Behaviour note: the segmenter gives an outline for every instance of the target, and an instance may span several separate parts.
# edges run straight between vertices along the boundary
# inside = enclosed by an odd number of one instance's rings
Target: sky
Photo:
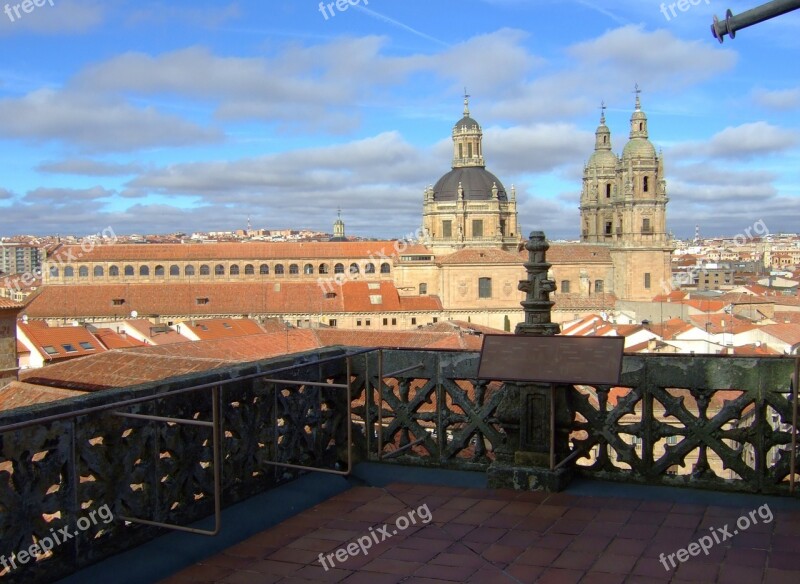
[[[637,83],[653,144],[663,152],[668,195],[667,228],[678,238],[692,237],[698,225],[702,236],[737,235],[761,221],[771,233],[800,231],[800,10],[738,32],[720,45],[709,33],[713,16],[750,9],[762,1],[685,0],[682,5],[645,0],[345,0],[327,6],[311,0],[172,0],[35,0],[43,5],[0,2],[0,178],[0,236],[23,234],[89,235],[111,227],[116,234],[218,231],[253,228],[331,230],[339,207],[349,235],[383,238],[402,237],[420,227],[424,188],[451,169],[451,130],[462,114],[464,90],[470,94],[471,115],[483,126],[486,167],[516,191],[522,231],[544,230],[550,239],[578,238],[582,168],[591,154],[603,101],[615,153],[627,142]]]

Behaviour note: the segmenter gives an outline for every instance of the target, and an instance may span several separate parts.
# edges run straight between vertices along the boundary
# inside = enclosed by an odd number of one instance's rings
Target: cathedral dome
[[[480,129],[479,123],[468,115],[466,115],[456,124],[455,128],[457,131],[468,130],[466,131]]]
[[[463,192],[463,199],[468,201],[493,200],[493,189],[495,185],[498,190],[498,199],[502,201],[508,201],[506,192],[500,180],[492,173],[481,167],[456,167],[440,178],[433,187],[434,201],[458,201],[459,184]]]
[[[655,148],[649,140],[645,138],[633,138],[625,145],[622,155],[623,159],[636,158],[656,158],[656,153]]]
[[[615,168],[618,161],[617,156],[610,150],[597,150],[589,157],[588,166],[598,168],[602,167],[609,168]]]

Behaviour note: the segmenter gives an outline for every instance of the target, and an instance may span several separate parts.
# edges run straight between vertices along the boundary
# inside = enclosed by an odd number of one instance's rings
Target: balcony
[[[479,354],[466,352],[329,348],[126,389],[110,390],[0,414],[0,529],[4,559],[16,554],[18,566],[0,579],[6,582],[49,582],[76,573],[65,581],[149,582],[176,574],[168,582],[245,582],[303,578],[313,581],[399,581],[409,575],[463,581],[667,581],[670,577],[706,582],[795,582],[800,574],[800,501],[789,492],[791,409],[787,391],[794,362],[791,358],[740,358],[723,356],[625,355],[620,387],[560,386],[569,416],[556,419],[556,431],[568,437],[578,479],[563,493],[486,488],[486,478],[496,460],[520,448],[507,398],[512,390],[497,382],[476,379]],[[323,571],[317,554],[329,554],[422,505],[429,505],[430,522],[417,521],[395,537]],[[765,505],[775,519],[751,515],[747,530],[665,570],[658,554],[669,554]],[[71,539],[22,563],[19,553],[64,528],[74,530]],[[104,506],[114,517],[108,521],[88,521]]]

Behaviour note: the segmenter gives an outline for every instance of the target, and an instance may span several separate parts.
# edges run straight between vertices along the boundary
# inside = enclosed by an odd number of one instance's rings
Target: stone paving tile
[[[218,584],[340,582],[348,584],[451,584],[458,581],[479,584],[535,583],[540,584],[662,584],[797,584],[800,580],[800,511],[773,510],[774,520],[767,524],[758,516],[743,530],[736,522],[754,509],[626,498],[578,496],[566,492],[557,494],[396,483],[384,487],[354,487],[263,532],[253,536],[166,579],[161,584]],[[676,554],[702,538],[727,527],[731,536],[681,563]],[[394,522],[425,503],[433,516],[428,524],[417,522],[400,531]],[[356,542],[386,524],[390,536],[363,552]],[[319,554],[329,557],[325,564],[319,562]],[[669,554],[676,558],[674,566],[669,565]]]

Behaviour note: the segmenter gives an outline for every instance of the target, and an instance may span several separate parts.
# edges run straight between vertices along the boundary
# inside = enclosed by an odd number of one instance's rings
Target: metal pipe
[[[711,27],[712,35],[722,44],[725,34],[729,35],[733,40],[737,31],[800,8],[800,0],[774,0],[746,11],[738,15],[734,16],[730,8],[726,12],[726,20],[720,21],[715,15]]]
[[[800,391],[798,387],[800,383],[800,354],[798,354],[795,359],[794,377],[792,391],[792,426],[791,447],[790,470],[790,493],[794,493],[795,487],[796,457],[797,459],[797,435],[798,401],[798,395]]]
[[[425,441],[425,437],[416,440],[410,443],[395,450],[390,452],[383,456],[383,460],[384,459],[390,458],[399,454],[404,451],[413,447]]]
[[[419,364],[408,367],[398,370],[383,374],[383,377],[388,377],[392,378],[396,377],[401,374],[417,369],[424,368],[424,363],[419,363]]]
[[[126,418],[130,418],[149,421],[156,421],[160,422],[181,424],[188,425],[193,425],[205,427],[213,427],[213,422],[198,420],[177,418],[139,414],[119,412],[112,412],[113,415]]]
[[[571,452],[568,456],[563,459],[554,466],[553,470],[557,470],[563,466],[583,453],[581,450],[577,449]]]

